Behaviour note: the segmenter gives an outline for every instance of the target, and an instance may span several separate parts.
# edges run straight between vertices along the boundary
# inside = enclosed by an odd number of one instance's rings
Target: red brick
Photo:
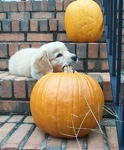
[[[95,65],[94,61],[90,60],[88,62],[88,70],[93,70],[95,67]]]
[[[102,79],[102,84],[103,92],[105,100],[112,100],[112,94],[110,82],[110,77],[108,73],[104,74],[106,73],[102,74],[100,74],[100,75]]]
[[[79,146],[77,142],[76,139],[71,139],[67,141],[67,145],[66,148],[67,150],[79,150],[79,149],[83,149],[83,140],[82,139],[79,139]],[[79,147],[80,146],[80,147]]]
[[[8,67],[8,59],[0,59],[0,68],[3,69],[7,69]]]
[[[2,33],[4,34],[0,34],[0,41],[5,41],[3,42],[10,41],[24,41],[24,34],[6,34]]]
[[[75,43],[65,43],[65,44],[69,51],[70,52],[74,54],[76,53],[75,48],[76,44],[75,46]]]
[[[5,123],[0,129],[0,143],[12,129],[15,125],[15,123]],[[2,117],[1,115],[0,117]]]
[[[123,59],[124,62],[124,52],[122,52],[121,56],[122,54],[121,59]]]
[[[29,21],[25,19],[24,20],[20,20],[20,28],[21,32],[28,32],[29,28]]]
[[[9,72],[2,72],[4,73],[0,73],[0,79],[1,79],[6,76],[9,75]]]
[[[88,140],[88,149],[86,150],[97,150],[95,149],[100,150],[104,150],[103,136],[101,133],[93,132],[92,131],[89,135]]]
[[[100,73],[100,75],[103,81],[106,82],[110,82],[110,74],[108,73]]]
[[[12,20],[12,31],[19,31],[19,20]]]
[[[22,13],[15,12],[17,13],[14,12],[10,14],[10,19],[13,20],[18,20],[23,19],[23,13],[21,12]]]
[[[17,122],[16,123],[21,121],[21,119],[25,116],[21,115],[13,115],[9,120],[8,122],[10,123],[11,122],[15,122],[13,123]]]
[[[108,61],[106,60],[107,61],[102,61],[102,64],[101,69],[104,70],[104,71],[109,69],[108,66]]]
[[[11,28],[10,30],[11,26],[10,24],[11,24],[9,19],[4,19],[6,20],[2,20],[2,31],[5,32],[10,32]]]
[[[11,89],[12,85],[12,84],[10,80],[0,80],[0,84],[1,88],[0,95],[1,98],[11,98],[12,96],[12,87]]]
[[[11,74],[6,75],[8,76],[3,77],[4,80],[10,80],[16,78],[16,76]]]
[[[5,44],[0,44],[0,58],[5,57],[7,57],[8,53],[7,55],[7,45]]]
[[[2,122],[2,123],[6,121],[9,117],[9,115],[5,116],[7,115],[4,116],[3,114],[1,117],[0,115],[0,122]]]
[[[23,148],[23,149],[28,150],[32,150],[30,149],[34,150],[32,149],[39,150],[40,148],[40,147],[45,135],[45,133],[38,128],[35,128],[35,129],[31,135],[28,140],[25,144]]]
[[[124,29],[122,27],[122,35],[124,35]],[[124,17],[123,16],[123,18],[124,18]],[[118,32],[117,33],[118,35]]]
[[[96,43],[89,43],[88,46],[88,57],[91,58],[97,58],[98,56],[98,44]]]
[[[23,122],[26,123],[34,123],[32,116],[27,116],[24,120]]]
[[[94,71],[100,72],[101,71],[102,61],[101,60],[97,60],[93,59],[95,60],[88,60],[88,69]]]
[[[26,77],[19,77],[15,79],[14,80],[14,97],[17,98],[26,98],[26,87],[25,83]]]
[[[20,43],[20,49],[29,48],[30,47],[30,43]]]
[[[78,58],[86,58],[87,52],[87,44],[85,43],[77,43],[77,47],[76,52]]]
[[[37,42],[33,42],[32,44],[31,42],[31,47],[39,48],[41,45],[41,43]]]
[[[117,139],[116,127],[107,126],[105,127],[106,129],[107,137],[109,148],[111,150],[119,150]]]
[[[60,31],[64,31],[64,20],[63,19],[59,19],[58,22],[58,30]]]
[[[57,11],[60,10],[58,11],[63,10],[63,1],[57,0],[56,1],[56,9]]]
[[[10,13],[9,18],[11,20],[20,20],[24,19],[29,20],[30,18],[30,13],[28,12],[12,12],[14,13]]]
[[[57,36],[57,40],[60,41],[64,41],[62,42],[69,41],[69,39],[68,39],[65,33],[58,33]]]
[[[122,45],[122,51],[124,51],[124,45]]]
[[[50,31],[56,31],[57,29],[57,20],[55,19],[50,19],[49,21],[49,25]]]
[[[39,1],[35,2],[37,1],[33,1],[32,8],[33,13],[34,11],[38,12],[41,11],[41,2]]]
[[[21,113],[19,114],[26,113],[30,113],[29,106],[29,102],[27,101],[22,101],[18,100],[20,101],[15,101],[12,99],[8,100],[0,100],[0,113],[10,113],[8,114],[13,113]]]
[[[28,124],[23,124],[18,127],[20,128],[17,128],[17,129],[10,137],[5,143],[2,147],[1,145],[1,149],[6,149],[4,148],[8,149],[6,148],[13,149],[18,149],[18,146],[23,139],[26,133],[28,132],[32,125]]]
[[[17,3],[15,2],[11,2],[10,5],[10,10],[13,11],[17,11]]]
[[[124,45],[124,37],[122,35],[122,42]]]
[[[31,78],[28,78],[27,81],[27,86],[28,90],[27,88],[28,92],[28,97],[30,97],[31,92],[33,88],[37,81]]]
[[[48,19],[41,19],[39,22],[39,26],[40,32],[47,31],[48,33]]]
[[[41,2],[41,6],[40,4],[41,8],[42,11],[47,11],[47,8],[48,4],[47,6],[48,2],[46,0],[42,0]]]
[[[34,19],[30,19],[30,31],[38,31],[38,20]]]
[[[16,52],[18,51],[18,43],[10,43],[9,46],[9,56],[11,56]]]
[[[100,43],[100,58],[107,58],[106,45],[105,43]]]
[[[0,13],[0,20],[6,19],[6,13]]]
[[[42,34],[38,33],[28,33],[27,37],[27,41],[53,41],[53,35],[51,34],[44,34],[40,33]]]
[[[64,12],[57,12],[56,14],[56,18],[59,19],[64,19]]]
[[[48,1],[47,4],[47,10],[50,11],[55,11],[56,8],[55,5],[56,4],[55,1]]]
[[[32,15],[32,19],[44,19],[53,18],[53,14],[49,12],[33,12]]]
[[[0,21],[0,33],[2,30],[2,23]]]
[[[114,123],[111,124],[111,119],[106,120],[106,118],[103,123],[102,121],[102,125],[105,126],[107,136],[105,137],[100,133],[95,132],[91,132],[86,138],[79,138],[79,143],[81,147],[81,149],[94,150],[104,150],[105,148],[114,150],[118,150],[119,149],[117,141],[117,138],[116,127],[114,126],[108,126],[109,123],[111,125]],[[61,142],[63,142],[63,139],[61,138],[57,138],[50,136],[48,136],[48,139],[45,139],[45,133],[38,128],[36,127],[32,133],[31,133],[30,137],[25,140],[27,140],[23,148],[21,149],[26,150],[37,150],[41,149],[41,144],[43,144],[43,141],[46,142],[46,146],[45,149],[59,149],[63,148],[61,144]],[[32,126],[33,121],[31,116],[27,116],[25,119],[15,131],[5,143],[1,148],[1,150],[4,149],[18,149],[18,147],[20,143],[24,138],[27,132],[28,133]],[[0,141],[5,138],[7,134],[11,131],[16,124],[12,122],[18,122],[19,122],[23,116],[24,115],[18,116],[19,115],[14,115],[10,120],[11,122],[8,122],[1,126],[0,131]],[[75,138],[73,139],[67,139],[65,140],[66,150],[78,150],[79,148],[76,140]],[[8,115],[5,119],[5,116],[0,116],[0,121],[2,117],[2,122],[4,122],[9,117]],[[108,143],[109,147],[106,145],[106,141]],[[1,104],[0,106],[1,108]]]
[[[84,67],[82,61],[78,60],[78,62],[76,63],[72,63],[72,68],[77,71],[83,71],[84,69]]]
[[[24,9],[25,3],[21,1],[22,2],[18,2],[18,11],[26,11]]]
[[[3,5],[3,11],[5,12],[9,12],[10,8],[9,10],[9,6],[10,2],[4,2]]]
[[[3,12],[3,2],[0,2],[0,12]]]
[[[32,11],[32,2],[28,1],[25,2],[26,6],[26,11]]]
[[[50,135],[49,136],[47,140],[47,147],[57,146],[55,147],[59,146],[58,147],[61,145],[61,139],[54,137]]]

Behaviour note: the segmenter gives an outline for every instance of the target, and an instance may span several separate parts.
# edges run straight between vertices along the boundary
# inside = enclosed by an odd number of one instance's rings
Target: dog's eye
[[[59,54],[55,57],[57,58],[62,56],[62,54]]]

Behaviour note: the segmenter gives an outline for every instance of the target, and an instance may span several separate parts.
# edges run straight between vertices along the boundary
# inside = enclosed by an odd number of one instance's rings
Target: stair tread
[[[7,71],[0,71],[0,84],[1,88],[0,97],[0,113],[16,113],[21,114],[25,113],[29,114],[30,112],[29,104],[30,96],[31,92],[33,87],[37,81],[38,80],[32,79],[34,78],[21,77],[13,75],[12,75]],[[89,73],[88,75],[92,77],[99,83],[102,88],[105,100],[105,101],[107,100],[111,102],[112,104],[112,97],[111,90],[109,73],[102,73],[96,72],[98,73]]]
[[[16,149],[21,148],[22,150],[35,149],[37,150],[40,149],[44,148],[52,150],[58,150],[63,148],[61,147],[65,147],[65,150],[76,150],[80,149],[75,138],[71,139],[68,139],[56,138],[52,136],[47,134],[36,127],[31,116],[27,115],[10,115],[4,116],[6,115],[0,115],[1,130],[0,131],[1,135],[2,135],[0,139],[0,145],[1,149],[8,149],[6,148],[12,149]],[[94,132],[92,132],[87,136],[80,138],[78,138],[81,148],[85,150],[86,148],[90,149],[101,150],[106,148],[109,149],[114,149],[118,150],[117,136],[115,124],[115,120],[113,119],[107,119],[105,118],[101,120],[101,125],[104,136],[100,133]]]

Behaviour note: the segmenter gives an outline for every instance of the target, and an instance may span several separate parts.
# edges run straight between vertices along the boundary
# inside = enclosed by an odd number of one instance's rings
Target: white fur
[[[9,71],[12,75],[13,74],[20,76],[33,77],[34,79],[38,79],[40,78],[47,73],[52,72],[59,72],[63,71],[63,67],[67,65],[68,65],[74,61],[71,57],[75,56],[74,54],[70,53],[64,43],[60,42],[52,42],[42,46],[39,48],[30,48],[22,49],[17,52],[10,58],[9,63]],[[42,66],[42,61],[46,59],[47,58],[49,62],[49,64],[47,64],[47,61],[43,62],[43,66]],[[37,61],[41,62],[40,67],[38,66]],[[61,54],[62,56],[57,57],[58,54]],[[47,70],[47,65],[50,70],[49,69]],[[47,71],[44,71],[45,68]],[[42,58],[43,56],[44,58],[44,59]],[[36,66],[35,64],[36,62]]]

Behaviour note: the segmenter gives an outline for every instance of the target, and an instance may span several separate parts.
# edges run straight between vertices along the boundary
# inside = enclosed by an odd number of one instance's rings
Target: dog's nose
[[[74,54],[71,58],[72,60],[77,61],[77,56],[75,55]]]

